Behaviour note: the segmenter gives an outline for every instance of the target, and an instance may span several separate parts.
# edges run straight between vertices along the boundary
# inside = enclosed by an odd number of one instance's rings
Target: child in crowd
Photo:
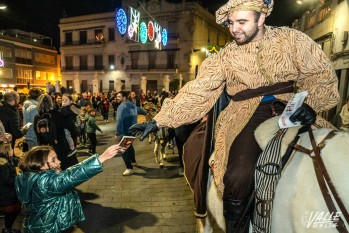
[[[85,117],[86,127],[86,131],[87,137],[88,137],[90,142],[89,151],[90,153],[95,154],[96,152],[97,139],[96,136],[96,130],[100,131],[102,134],[103,132],[96,123],[95,114],[96,116],[96,110],[92,108],[93,109],[90,109],[86,118]]]
[[[80,114],[81,110],[76,107],[73,103],[73,101],[72,97],[68,94],[63,94],[62,99],[62,103],[61,112],[66,121],[66,125],[67,127],[68,128],[64,129],[67,141],[68,141],[70,148],[71,151],[68,156],[73,154],[76,153],[76,149],[77,141],[78,134],[76,126],[77,118]]]
[[[81,110],[82,110],[80,116],[79,114],[80,122],[80,126],[79,124],[80,129],[79,140],[81,145],[86,146],[86,126],[85,117],[88,111],[89,110],[85,107],[82,107]]]
[[[22,158],[19,165],[21,172],[16,178],[16,189],[18,197],[22,204],[23,212],[25,216],[23,224],[24,232],[33,233],[58,233],[69,229],[76,223],[85,219],[79,198],[74,188],[84,182],[91,178],[103,170],[103,163],[118,154],[122,153],[123,148],[117,145],[113,145],[108,148],[99,156],[92,156],[85,160],[69,168],[65,171],[60,170],[61,163],[52,147],[48,146],[40,146],[32,148],[27,155]]]

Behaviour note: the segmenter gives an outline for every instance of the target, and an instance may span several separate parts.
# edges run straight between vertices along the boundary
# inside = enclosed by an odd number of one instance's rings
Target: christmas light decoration
[[[131,28],[130,27],[132,24],[132,32],[130,35],[130,30],[129,33],[129,39],[133,40],[134,41],[139,42],[139,36],[140,12],[131,7],[129,7],[130,13],[129,18],[129,31]]]
[[[166,46],[167,44],[168,39],[167,30],[164,28],[162,31],[162,42],[163,46]]]
[[[152,21],[149,21],[148,26],[148,37],[150,41],[153,41],[154,37],[154,26]]]
[[[140,40],[142,43],[146,43],[147,41],[147,27],[145,23],[143,21],[140,25]]]
[[[222,47],[218,45],[213,45],[215,46],[207,46],[205,47],[206,57],[208,57],[213,54],[218,53],[222,48]]]
[[[117,12],[116,16],[116,20],[118,31],[119,29],[120,34],[124,35],[126,33],[127,25],[127,17],[125,11],[123,9],[119,9]]]
[[[134,35],[134,30],[132,25],[129,25],[128,30],[128,34],[129,38],[132,38]]]

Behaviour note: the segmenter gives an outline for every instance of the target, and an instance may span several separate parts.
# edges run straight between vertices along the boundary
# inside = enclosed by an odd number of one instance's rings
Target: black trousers
[[[262,151],[255,139],[254,134],[255,129],[264,121],[272,117],[271,102],[260,103],[260,104],[247,124],[236,138],[233,143],[230,149],[226,173],[223,178],[223,182],[225,186],[224,190],[223,197],[227,199],[238,200],[249,198],[253,191],[254,187],[254,175],[256,163]],[[278,112],[282,112],[284,106],[279,103],[273,105]]]
[[[94,153],[92,154],[96,153],[97,140],[96,135],[95,133],[87,133],[87,137],[89,138],[90,142],[89,151],[90,149],[91,153]]]

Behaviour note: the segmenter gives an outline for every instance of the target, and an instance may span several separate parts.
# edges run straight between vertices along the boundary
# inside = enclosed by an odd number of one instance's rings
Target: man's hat
[[[225,23],[227,19],[229,11],[233,11],[246,10],[250,10],[266,14],[266,16],[269,16],[273,8],[274,2],[273,0],[229,0],[226,4],[219,8],[216,12],[216,22],[221,25]]]

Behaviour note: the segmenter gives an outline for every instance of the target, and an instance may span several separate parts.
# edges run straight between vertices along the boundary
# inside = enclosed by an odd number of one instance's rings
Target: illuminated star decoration
[[[147,27],[145,23],[143,21],[140,25],[140,39],[142,43],[146,43],[147,41]]]
[[[162,42],[163,46],[166,46],[168,39],[167,34],[167,30],[164,28],[162,31]]]
[[[127,25],[127,17],[125,11],[123,9],[119,9],[117,12],[116,17],[116,21],[118,29],[120,33],[120,34],[124,35],[126,33]]]
[[[0,58],[0,67],[3,67],[4,65],[4,60],[3,62]]]

